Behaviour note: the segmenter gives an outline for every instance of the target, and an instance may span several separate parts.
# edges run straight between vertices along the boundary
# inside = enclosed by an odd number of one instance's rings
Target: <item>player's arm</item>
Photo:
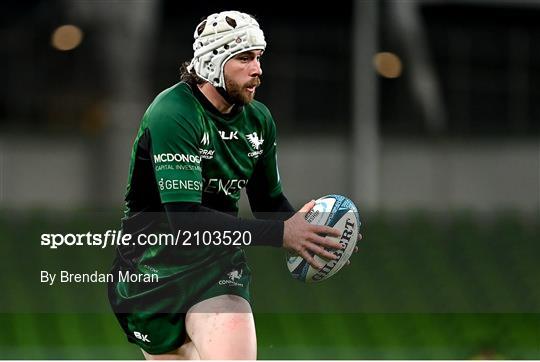
[[[265,159],[259,161],[256,166],[254,172],[247,185],[246,190],[253,215],[259,219],[287,220],[296,212],[281,190],[281,186],[275,173],[277,173],[277,167],[274,155],[269,165]],[[273,192],[271,190],[278,190]]]
[[[250,233],[251,245],[260,245],[280,247],[283,245],[284,223],[278,220],[256,220],[239,218],[213,209],[202,206],[200,203],[186,202],[173,202],[169,203],[165,203],[164,206],[171,227],[175,233],[179,230],[193,232],[202,232],[206,231],[215,232],[222,236],[232,232]]]
[[[340,248],[341,245],[326,238],[321,235],[340,236],[339,230],[325,226],[313,225],[306,222],[304,217],[306,212],[314,206],[313,201],[304,206],[300,211],[284,222],[279,220],[259,220],[243,219],[205,207],[197,203],[181,202],[166,203],[164,205],[170,225],[175,233],[179,230],[193,232],[202,232],[207,231],[221,233],[235,231],[250,233],[252,245],[261,245],[283,247],[304,257],[313,267],[319,268],[323,267],[317,264],[310,252],[329,259],[337,259],[335,255],[324,249],[325,247]]]
[[[247,232],[251,235],[252,245],[281,246],[302,256],[315,267],[322,267],[315,263],[308,250],[324,257],[332,259],[336,258],[333,254],[325,250],[324,247],[337,248],[342,247],[339,243],[331,241],[320,235],[339,236],[340,232],[335,229],[325,226],[312,225],[306,222],[304,218],[306,212],[313,206],[314,202],[307,203],[303,209],[284,222],[279,220],[256,220],[239,218],[195,203],[184,202],[164,203],[168,219],[172,229],[175,234],[178,230],[194,232],[202,232],[206,231],[217,232],[224,236],[224,232],[238,231],[242,233]]]

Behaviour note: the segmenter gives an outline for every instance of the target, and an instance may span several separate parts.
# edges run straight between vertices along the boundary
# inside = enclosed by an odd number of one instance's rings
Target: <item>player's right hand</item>
[[[305,214],[314,207],[316,201],[312,200],[306,204],[296,213],[290,218],[284,222],[283,247],[291,252],[299,255],[315,268],[320,269],[324,266],[316,262],[313,257],[312,253],[327,259],[338,259],[336,256],[324,248],[331,248],[338,249],[342,248],[341,244],[324,237],[331,236],[337,237],[341,236],[340,230],[322,225],[313,225],[308,223],[305,219]]]

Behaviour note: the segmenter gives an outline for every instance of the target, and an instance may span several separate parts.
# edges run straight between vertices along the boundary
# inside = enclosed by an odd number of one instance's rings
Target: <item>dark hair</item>
[[[181,64],[180,69],[180,80],[190,85],[191,86],[202,84],[206,82],[206,80],[205,80],[200,77],[193,71],[188,71],[188,67],[190,63],[189,61],[186,61]]]

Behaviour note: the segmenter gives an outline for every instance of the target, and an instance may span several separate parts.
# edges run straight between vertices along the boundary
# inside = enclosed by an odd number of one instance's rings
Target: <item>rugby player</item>
[[[266,47],[265,37],[256,20],[250,15],[235,11],[226,11],[209,16],[195,28],[192,60],[182,65],[180,82],[159,94],[145,112],[133,145],[126,196],[126,210],[122,225],[124,233],[136,234],[169,231],[210,231],[215,245],[202,247],[192,245],[136,247],[132,246],[119,247],[113,269],[159,275],[159,283],[124,283],[116,281],[109,284],[109,299],[128,340],[141,348],[146,359],[256,359],[257,344],[249,292],[250,272],[243,248],[224,245],[234,230],[249,238],[250,244],[282,247],[303,257],[313,266],[318,267],[313,254],[332,259],[336,257],[324,248],[339,248],[340,244],[323,236],[340,236],[336,229],[308,224],[303,215],[313,207],[314,201],[307,203],[297,214],[283,193],[277,166],[275,123],[267,107],[253,98],[261,82],[261,58]],[[255,219],[237,218],[240,190],[245,187]]]

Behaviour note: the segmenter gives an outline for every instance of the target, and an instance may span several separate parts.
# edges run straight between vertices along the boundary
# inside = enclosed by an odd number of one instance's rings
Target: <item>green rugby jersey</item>
[[[198,89],[192,89],[188,84],[181,82],[164,91],[156,97],[145,113],[133,145],[126,196],[126,217],[141,212],[164,212],[163,204],[171,202],[194,202],[219,211],[237,213],[241,189],[247,187],[249,191],[273,197],[282,193],[276,158],[276,133],[274,120],[266,106],[255,100],[227,115],[220,114]],[[139,268],[146,269],[143,265],[154,264],[166,248],[168,249],[165,259],[172,260],[183,259],[180,247],[175,250],[169,247],[148,247],[140,261]],[[188,252],[184,256],[207,258],[213,251],[200,251],[195,255]]]
[[[187,83],[178,83],[157,96],[144,114],[133,148],[131,159],[126,197],[126,212],[146,210],[161,210],[160,204],[170,202],[195,202],[222,211],[237,212],[241,188],[246,187],[254,187],[272,197],[282,192],[276,162],[276,133],[274,121],[267,107],[255,100],[239,109],[231,116],[219,114],[198,90],[193,91]]]

